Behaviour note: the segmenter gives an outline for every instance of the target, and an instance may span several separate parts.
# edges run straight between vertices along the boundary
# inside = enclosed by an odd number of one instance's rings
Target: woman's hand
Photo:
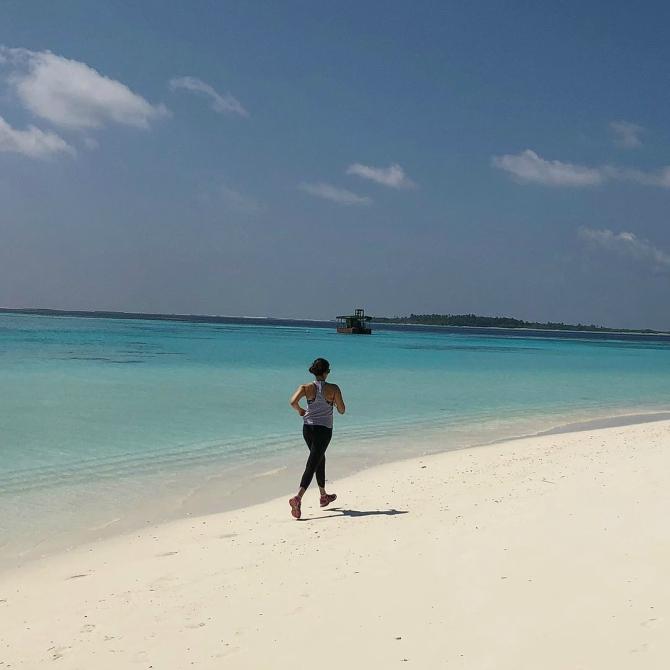
[[[306,410],[299,406],[297,409],[298,413],[300,417],[304,417],[305,413],[306,415]]]

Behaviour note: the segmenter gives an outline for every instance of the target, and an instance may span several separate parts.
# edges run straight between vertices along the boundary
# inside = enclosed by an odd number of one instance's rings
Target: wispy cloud
[[[86,136],[88,137],[84,137],[83,142],[85,147],[90,150],[95,150],[99,148],[99,143],[96,139]]]
[[[34,115],[59,127],[75,130],[98,128],[109,123],[115,123],[143,128],[147,128],[153,121],[170,114],[163,104],[153,105],[119,81],[104,76],[83,62],[65,58],[47,51],[37,52],[28,50],[0,47],[0,52],[10,70],[8,81],[22,105]]]
[[[520,183],[532,183],[558,187],[586,187],[600,184],[610,181],[621,181],[637,183],[643,185],[670,189],[670,165],[655,171],[649,171],[608,165],[595,167],[545,160],[532,150],[527,150],[515,155],[510,154],[492,157],[491,162],[493,166],[506,172]]]
[[[655,171],[647,171],[631,168],[623,168],[611,166],[606,166],[601,169],[602,174],[609,179],[634,182],[644,185],[665,188],[670,188],[670,165]]]
[[[359,195],[351,191],[344,189],[325,183],[307,183],[303,182],[297,187],[301,190],[314,196],[329,200],[338,204],[351,206],[352,205],[369,205],[373,201],[368,197]]]
[[[245,117],[249,116],[248,112],[236,98],[229,93],[221,94],[216,91],[211,85],[197,78],[189,76],[184,76],[171,79],[169,83],[170,90],[174,91],[181,89],[206,96],[210,101],[211,108],[218,113],[230,113],[239,115]]]
[[[646,240],[638,237],[633,233],[629,232],[616,233],[608,229],[602,229],[580,228],[579,233],[580,238],[603,248],[629,257],[646,264],[656,270],[670,270],[670,254],[656,247]]]
[[[632,123],[624,121],[614,121],[609,124],[610,130],[615,134],[615,144],[620,147],[628,149],[638,148],[642,146],[640,135],[645,132],[642,126]]]
[[[391,188],[400,189],[412,188],[416,186],[414,182],[407,177],[402,167],[398,164],[392,164],[387,168],[380,168],[368,166],[358,163],[354,163],[347,168],[346,174],[354,175],[371,180],[377,183]]]
[[[4,118],[0,117],[0,152],[7,152],[18,153],[31,158],[45,158],[60,153],[67,153],[74,155],[75,151],[66,141],[59,136],[51,132],[45,132],[32,125],[25,130],[15,129],[6,122]]]
[[[582,187],[596,185],[603,182],[604,178],[599,169],[555,160],[549,161],[542,158],[532,150],[528,149],[516,155],[509,154],[492,157],[492,165],[510,174],[519,181],[554,186],[561,186]]]

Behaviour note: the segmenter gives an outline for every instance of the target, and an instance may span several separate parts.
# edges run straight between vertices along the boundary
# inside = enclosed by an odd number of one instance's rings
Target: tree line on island
[[[591,324],[568,324],[561,322],[534,322],[508,317],[481,316],[473,314],[411,314],[407,316],[381,317],[373,317],[373,322],[380,323],[418,325],[499,328],[518,328],[556,330],[639,333],[659,333],[665,331],[657,331],[649,329],[633,329],[613,328]]]

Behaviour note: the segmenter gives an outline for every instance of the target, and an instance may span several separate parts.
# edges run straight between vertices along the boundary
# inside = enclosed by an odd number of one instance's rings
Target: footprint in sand
[[[224,644],[227,648],[221,652],[213,655],[212,658],[221,658],[238,653],[240,651],[240,647],[236,646],[233,646],[228,643]]]
[[[644,621],[642,621],[640,625],[646,627],[654,626],[656,624],[657,620],[656,618],[651,618]]]
[[[174,586],[179,582],[179,578],[171,575],[164,575],[151,582],[148,586],[148,591],[159,591],[166,590]]]
[[[89,633],[95,630],[96,626],[93,624],[86,624],[81,628],[80,632],[85,633]]]
[[[52,647],[47,650],[51,655],[51,661],[55,661],[63,658],[64,654],[71,647],[67,646],[61,647]]]

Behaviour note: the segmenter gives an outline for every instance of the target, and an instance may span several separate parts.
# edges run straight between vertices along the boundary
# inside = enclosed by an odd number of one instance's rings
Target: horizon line
[[[183,321],[187,320],[204,322],[217,319],[295,321],[318,323],[336,323],[336,319],[319,319],[267,316],[251,316],[212,314],[140,312],[98,309],[93,310],[77,309],[64,309],[33,307],[0,307],[0,313],[11,313],[26,314],[38,316],[67,316],[97,318],[116,318],[156,320],[170,320]],[[375,322],[379,325],[412,326],[423,327],[473,329],[491,329],[509,331],[520,331],[527,330],[531,331],[591,333],[628,334],[670,335],[670,331],[655,330],[650,328],[635,328],[623,329],[606,326],[588,325],[599,330],[588,330],[584,324],[564,324],[568,326],[583,325],[581,329],[577,330],[518,326],[484,326],[450,325],[410,323],[408,324]],[[382,319],[411,318],[411,314],[407,316],[381,316],[375,317]],[[513,318],[517,317],[495,317],[472,314],[472,316],[483,318]],[[446,316],[469,316],[470,314]],[[371,323],[375,323],[374,316]],[[517,320],[532,323],[521,319]]]

